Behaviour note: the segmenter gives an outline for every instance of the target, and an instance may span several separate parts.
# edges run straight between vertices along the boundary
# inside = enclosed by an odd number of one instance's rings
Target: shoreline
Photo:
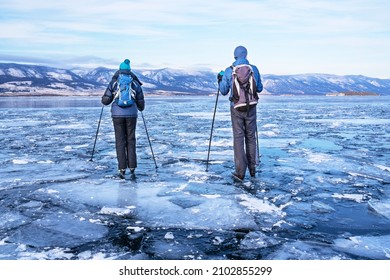
[[[388,95],[382,95],[374,93],[339,93],[317,94],[268,94],[259,94],[259,97],[356,97],[377,97],[390,96],[390,92]],[[27,93],[25,92],[21,93],[0,93],[0,98],[5,97],[101,97],[104,93],[81,93],[77,94],[73,93]],[[184,96],[189,97],[198,96],[216,96],[216,93],[197,93],[175,92],[160,92],[156,93],[144,93],[144,97],[154,97],[152,96],[161,97],[165,97]]]

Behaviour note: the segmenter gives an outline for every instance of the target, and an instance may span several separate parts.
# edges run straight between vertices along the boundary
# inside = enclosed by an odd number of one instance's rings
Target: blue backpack
[[[115,96],[117,100],[118,106],[123,107],[128,107],[133,105],[134,103],[135,95],[133,90],[131,87],[133,80],[132,76],[130,75],[124,74],[120,74],[117,81],[118,85],[116,96]]]

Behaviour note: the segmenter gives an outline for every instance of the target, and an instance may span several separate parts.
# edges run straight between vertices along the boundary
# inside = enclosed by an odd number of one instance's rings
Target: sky
[[[262,74],[291,74],[322,73],[342,75],[362,75],[379,78],[390,78],[390,0],[318,0],[259,0],[194,0],[190,1],[168,0],[69,0],[65,1],[43,0],[0,0],[0,62],[32,63],[62,68],[83,67],[104,67],[117,68],[125,58],[129,58],[133,69],[155,69],[168,67],[173,69],[221,71],[234,62],[233,53],[235,46],[242,45],[248,49],[248,60],[257,66]]]

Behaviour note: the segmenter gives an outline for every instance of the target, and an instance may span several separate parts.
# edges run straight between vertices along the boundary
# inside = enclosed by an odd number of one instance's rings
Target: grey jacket
[[[141,85],[141,83],[135,75],[129,70],[118,70],[113,76],[102,97],[101,102],[102,104],[107,105],[111,104],[111,113],[112,117],[138,117],[138,110],[143,111],[145,107],[145,104],[143,92]],[[117,80],[120,74],[130,74],[134,80],[131,86],[136,93],[135,97],[135,105],[128,107],[122,107],[118,106],[117,101],[115,98],[115,93],[117,89],[118,85]]]

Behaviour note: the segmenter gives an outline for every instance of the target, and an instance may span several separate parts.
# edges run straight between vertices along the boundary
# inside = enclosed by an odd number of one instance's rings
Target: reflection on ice
[[[137,190],[138,203],[137,210],[137,217],[150,227],[167,227],[193,229],[219,229],[252,228],[257,227],[253,220],[253,218],[246,213],[245,209],[241,208],[237,202],[229,197],[233,195],[225,192],[223,196],[215,196],[211,198],[205,195],[217,192],[213,185],[207,184],[196,184],[199,188],[196,195],[193,191],[194,184],[191,184],[188,189],[184,188],[181,192],[171,192],[169,185],[156,187],[153,184],[149,185],[144,185],[142,189]]]
[[[365,194],[333,194],[332,197],[338,199],[344,199],[351,200],[355,201],[359,203],[363,202],[365,199]]]
[[[12,243],[21,244],[25,244],[34,247],[72,247],[81,245],[85,243],[97,241],[102,238],[107,234],[107,230],[104,226],[89,222],[74,215],[59,213],[61,214],[52,214],[45,217],[17,230],[14,234],[10,235],[7,240]]]

